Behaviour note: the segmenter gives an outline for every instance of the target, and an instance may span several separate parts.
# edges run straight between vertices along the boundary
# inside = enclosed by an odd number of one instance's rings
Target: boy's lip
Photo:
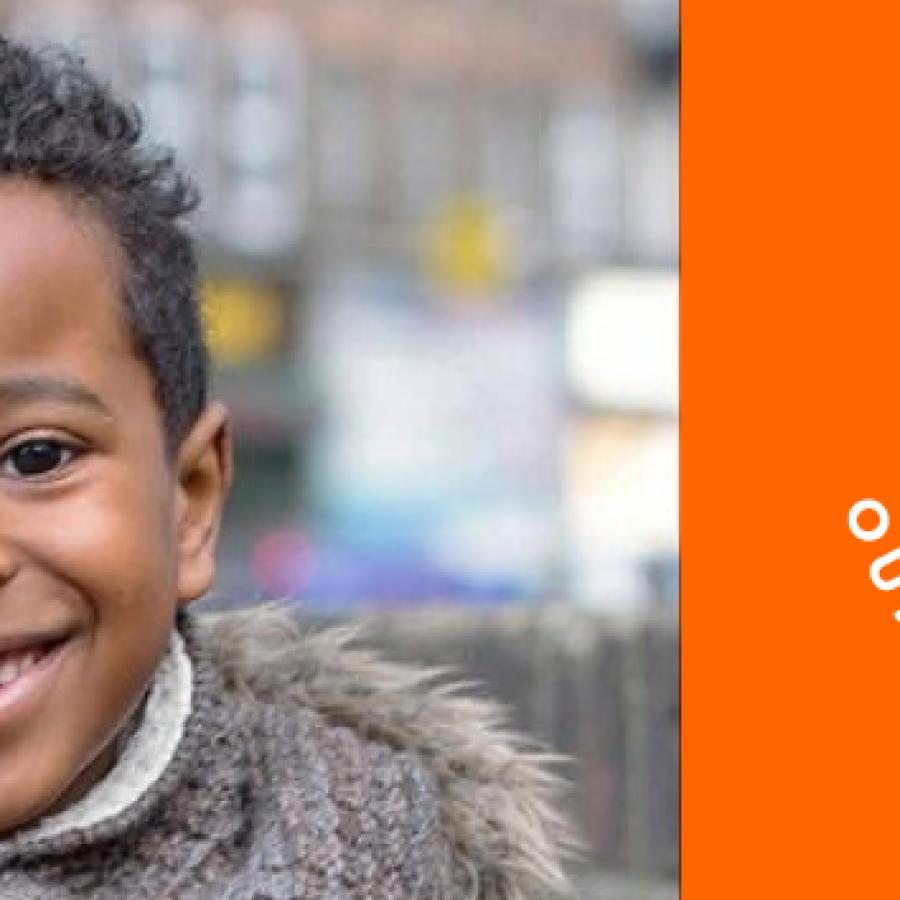
[[[10,629],[0,633],[0,656],[10,653],[22,652],[33,649],[59,645],[72,636],[73,630],[70,626],[43,630],[22,630],[18,631]]]
[[[0,730],[16,721],[29,716],[35,708],[40,706],[42,700],[52,686],[58,674],[60,665],[68,654],[72,641],[67,639],[62,639],[48,645],[48,651],[33,666],[10,683],[0,687]],[[35,645],[30,643],[26,647]]]

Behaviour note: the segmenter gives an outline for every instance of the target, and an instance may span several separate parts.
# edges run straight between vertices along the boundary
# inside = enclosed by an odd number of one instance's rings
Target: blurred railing
[[[570,803],[589,847],[584,867],[672,879],[678,869],[678,742],[678,630],[674,621],[623,621],[605,619],[554,605],[540,609],[518,608],[500,612],[430,609],[373,614],[366,619],[366,641],[383,649],[391,658],[452,666],[464,677],[483,682],[484,690],[509,705],[514,725],[574,759],[567,773],[573,783]]]

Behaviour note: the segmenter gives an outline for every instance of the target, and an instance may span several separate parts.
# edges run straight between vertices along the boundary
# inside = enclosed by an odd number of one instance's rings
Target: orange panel
[[[691,900],[900,898],[900,621],[900,591],[878,591],[869,578],[869,562],[900,545],[900,142],[897,125],[899,5],[886,2],[859,5],[770,3],[683,3],[682,523],[683,533],[683,899]],[[882,539],[864,543],[849,532],[848,511],[859,498],[877,498],[895,518]],[[871,511],[859,521],[871,529],[877,520]],[[900,574],[898,562],[883,577]]]

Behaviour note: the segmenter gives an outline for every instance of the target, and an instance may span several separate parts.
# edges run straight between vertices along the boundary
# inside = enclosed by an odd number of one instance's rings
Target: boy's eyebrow
[[[0,379],[0,405],[17,405],[38,401],[53,401],[90,407],[110,419],[114,418],[110,409],[96,394],[79,382],[51,376],[14,376]]]

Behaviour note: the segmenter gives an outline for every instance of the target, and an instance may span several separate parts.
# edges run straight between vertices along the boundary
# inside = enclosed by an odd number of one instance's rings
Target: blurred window
[[[668,47],[676,47],[679,40],[679,0],[619,0],[620,13],[627,32],[631,40],[646,52]]]
[[[675,272],[621,270],[586,278],[574,291],[568,307],[566,334],[566,356],[569,381],[577,399],[600,410],[668,417],[676,415],[678,404],[678,281]]]
[[[558,104],[552,113],[549,136],[549,158],[553,220],[563,254],[568,258],[580,261],[604,261],[615,252],[618,237],[621,205],[620,194],[620,128],[612,102],[593,97],[589,99],[567,99]]]
[[[487,98],[482,108],[482,128],[484,139],[482,157],[482,174],[483,188],[490,199],[517,212],[536,213],[538,206],[539,166],[541,134],[540,110],[533,92],[506,93]]]
[[[114,28],[104,8],[93,0],[59,0],[51,4],[20,2],[14,10],[10,18],[10,30],[14,35],[38,44],[49,43],[63,45],[85,59],[93,68],[114,80],[118,79],[119,60],[115,40]],[[6,3],[0,2],[0,13],[5,13]]]
[[[322,206],[333,210],[360,210],[368,207],[372,199],[374,167],[374,122],[371,83],[361,74],[324,67],[319,73],[317,80],[317,100],[318,134],[316,158],[316,181]]]
[[[611,416],[585,416],[575,419],[568,430],[564,488],[570,582],[573,600],[588,607],[623,613],[645,608],[649,600],[673,599],[671,586],[659,582],[667,576],[659,568],[675,568],[678,548],[678,432],[676,423]]]
[[[180,4],[144,2],[131,7],[124,22],[129,83],[145,117],[149,140],[173,147],[180,161],[196,175],[208,176],[203,164],[208,145],[205,139],[207,128],[204,120],[211,106],[210,87],[208,77],[211,61],[202,22],[193,10]]]
[[[629,258],[639,262],[657,264],[675,264],[678,254],[678,225],[679,199],[678,171],[679,135],[678,111],[671,94],[663,92],[645,98],[630,111],[626,133],[625,204],[625,250]]]
[[[264,440],[248,441],[249,427],[244,427],[238,434],[235,445],[236,478],[229,499],[229,514],[225,524],[233,531],[238,524],[244,532],[262,532],[291,515],[299,485],[297,444],[292,436],[271,436]]]
[[[246,253],[269,255],[288,251],[299,238],[306,211],[299,165],[306,135],[304,67],[300,48],[286,20],[260,13],[246,13],[227,20],[223,33],[223,117],[220,146],[223,168],[220,228],[227,245]]]
[[[427,218],[454,187],[456,134],[453,95],[448,86],[436,85],[409,87],[402,92],[400,100],[400,142],[399,151],[400,197],[403,214],[414,219]]]

